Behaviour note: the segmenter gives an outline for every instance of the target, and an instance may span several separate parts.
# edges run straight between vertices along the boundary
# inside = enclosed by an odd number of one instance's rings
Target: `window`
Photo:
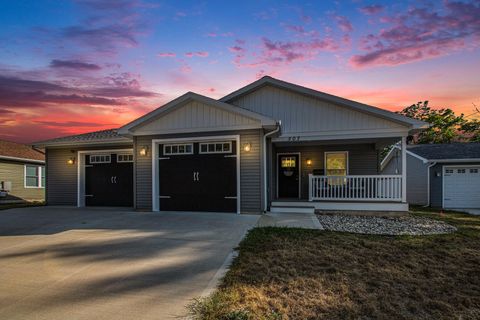
[[[296,157],[282,157],[281,160],[281,167],[284,168],[292,168],[296,167]]]
[[[200,152],[201,154],[222,153],[230,153],[232,149],[232,146],[231,142],[209,142],[207,143],[200,143]]]
[[[111,161],[111,156],[109,155],[90,155],[90,164],[106,163],[110,163]]]
[[[325,169],[326,175],[333,176],[346,176],[348,173],[348,152],[344,151],[340,152],[325,152]]]
[[[470,173],[478,173],[478,169],[470,169]]]
[[[166,155],[178,155],[189,154],[193,154],[193,144],[165,144],[163,148],[163,154]]]
[[[452,169],[447,169],[446,168],[445,173],[450,174],[454,173],[454,170]]]
[[[120,163],[126,163],[133,162],[133,154],[118,154],[117,157],[117,162]]]
[[[462,173],[462,174],[466,172],[466,170],[464,169],[459,169],[458,168],[457,173]]]
[[[25,165],[25,187],[28,188],[44,188],[45,186],[45,170],[44,166],[29,165]]]

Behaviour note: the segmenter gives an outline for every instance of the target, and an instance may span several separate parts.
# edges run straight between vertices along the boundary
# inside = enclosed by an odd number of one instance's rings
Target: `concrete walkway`
[[[142,213],[119,209],[94,209],[38,207],[0,211],[0,319],[44,320],[65,319],[85,320],[90,319],[177,319],[186,313],[185,307],[192,299],[212,290],[224,270],[226,260],[230,260],[232,249],[237,246],[247,230],[255,226],[260,216],[214,213]]]
[[[269,213],[262,215],[258,222],[257,227],[266,227],[270,226],[277,227],[283,227],[302,228],[311,229],[324,230],[323,226],[320,223],[315,214],[307,213]]]

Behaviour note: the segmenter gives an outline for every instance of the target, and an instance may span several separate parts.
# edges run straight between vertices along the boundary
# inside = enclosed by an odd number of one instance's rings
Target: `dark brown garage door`
[[[133,154],[124,154],[102,153],[104,154],[86,155],[85,178],[85,206],[124,206],[129,207],[133,206]]]
[[[222,212],[237,212],[237,204],[236,141],[216,141],[210,142],[171,144],[160,145],[159,173],[160,211],[199,211]]]

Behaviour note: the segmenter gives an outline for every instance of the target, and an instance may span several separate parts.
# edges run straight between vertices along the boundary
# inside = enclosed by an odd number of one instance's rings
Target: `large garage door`
[[[480,166],[460,166],[456,167],[444,167],[444,208],[480,208]]]
[[[210,142],[171,144],[160,145],[159,174],[160,211],[199,211],[222,212],[237,212],[236,141],[216,141]]]
[[[86,155],[85,178],[85,206],[125,206],[129,207],[133,206],[133,154],[129,153],[115,154],[109,153]]]

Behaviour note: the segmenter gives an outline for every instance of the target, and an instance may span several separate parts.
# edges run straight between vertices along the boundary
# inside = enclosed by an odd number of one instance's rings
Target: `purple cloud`
[[[344,32],[351,32],[353,31],[353,27],[350,21],[346,17],[342,16],[336,16],[335,18],[337,22],[340,29]]]
[[[369,5],[362,7],[358,9],[359,11],[366,15],[373,15],[381,12],[384,10],[384,6],[376,4],[377,5]]]
[[[52,121],[33,121],[36,123],[42,125],[53,127],[103,127],[111,125],[112,126],[116,124],[100,123],[87,122],[73,121],[60,122]]]
[[[162,58],[167,57],[167,58],[170,57],[176,57],[176,54],[172,52],[160,52],[162,53],[158,53],[157,56]]]
[[[209,56],[209,52],[203,51],[198,51],[196,52],[189,52],[185,53],[185,56],[189,58],[196,57],[200,57],[205,58]]]
[[[445,2],[442,14],[425,8],[410,9],[408,13],[395,16],[385,20],[392,24],[392,26],[381,30],[376,34],[369,34],[361,39],[361,47],[366,53],[353,56],[349,62],[355,67],[361,67],[381,65],[397,65],[447,55],[467,47],[474,48],[480,48],[480,3]]]
[[[88,63],[76,60],[59,60],[55,59],[51,61],[50,66],[52,68],[67,68],[76,70],[81,71],[96,71],[101,69],[101,67],[100,66],[96,64]]]

